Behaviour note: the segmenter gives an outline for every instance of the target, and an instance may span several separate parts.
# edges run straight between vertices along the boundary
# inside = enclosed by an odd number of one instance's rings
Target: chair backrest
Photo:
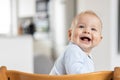
[[[67,75],[62,75],[58,76],[54,75],[40,74],[35,74],[18,71],[12,70],[7,70],[7,68],[5,67],[1,67],[0,70],[0,80],[114,80],[112,79],[116,80],[120,80],[120,68],[117,67],[116,69],[115,67],[115,71],[117,72],[111,71],[102,71],[89,73],[81,74]]]

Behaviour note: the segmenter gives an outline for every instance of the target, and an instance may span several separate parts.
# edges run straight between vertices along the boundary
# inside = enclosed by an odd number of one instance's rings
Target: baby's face
[[[101,33],[101,25],[103,24],[101,24],[99,19],[95,16],[90,14],[84,14],[80,16],[79,17],[79,18],[76,24],[75,23],[73,28],[69,30],[69,34],[71,35],[70,40],[71,41],[75,43],[84,51],[88,53],[92,50],[91,49],[97,45],[98,45],[102,38]]]

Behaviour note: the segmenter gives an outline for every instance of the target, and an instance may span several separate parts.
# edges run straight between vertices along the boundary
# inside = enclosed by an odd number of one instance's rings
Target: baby
[[[101,36],[102,28],[102,23],[99,17],[92,11],[87,11],[83,12],[79,14],[75,17],[69,30],[68,31],[69,45],[68,43],[67,47],[64,52],[57,60],[54,65],[50,73],[50,75],[58,75],[73,74],[77,74],[93,72],[94,70],[94,64],[90,55],[90,53],[92,49],[93,48],[99,44],[102,39],[102,34]]]

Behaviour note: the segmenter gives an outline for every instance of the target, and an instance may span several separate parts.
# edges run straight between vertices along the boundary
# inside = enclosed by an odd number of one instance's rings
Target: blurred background
[[[120,36],[120,29],[119,31],[120,23],[119,16],[120,18],[119,7],[119,0],[1,0],[0,3],[0,66],[7,66],[8,69],[13,69],[28,72],[34,73],[49,74],[50,71],[57,57],[63,52],[65,48],[68,43],[67,35],[67,31],[71,24],[72,20],[76,14],[80,13],[81,11],[88,10],[92,10],[98,14],[102,20],[103,24],[103,39],[99,46],[95,48],[92,52],[93,57],[95,65],[95,71],[104,70],[113,70],[115,66],[120,66],[120,44],[119,40]]]

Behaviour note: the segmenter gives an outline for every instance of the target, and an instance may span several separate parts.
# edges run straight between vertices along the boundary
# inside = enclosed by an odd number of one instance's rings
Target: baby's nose
[[[90,34],[91,30],[90,32],[90,28],[89,30],[88,28],[84,30],[84,33],[89,34]]]

